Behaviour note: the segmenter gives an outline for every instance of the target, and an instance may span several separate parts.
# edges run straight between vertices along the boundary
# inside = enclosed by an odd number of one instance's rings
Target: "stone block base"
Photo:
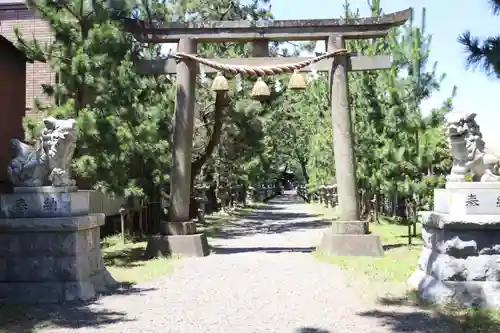
[[[416,270],[407,282],[412,289],[416,290],[420,298],[425,301],[441,304],[452,303],[463,306],[472,306],[496,308],[500,308],[500,215],[485,215],[449,214],[433,212],[420,212],[423,244]]]
[[[162,222],[160,228],[161,226],[161,229],[160,233],[167,235],[187,235],[196,234],[196,222],[191,221],[183,222],[172,222],[168,221],[166,222]]]
[[[500,282],[496,281],[441,281],[432,276],[427,274],[423,271],[417,269],[409,279],[408,283],[413,290],[415,290],[420,298],[425,301],[443,305],[450,304],[457,304],[468,307],[500,308]]]
[[[97,294],[117,285],[106,270],[100,251],[100,226],[105,222],[103,213],[89,216],[46,218],[0,219],[0,302],[25,303],[60,303],[68,301],[84,301],[94,298]]]
[[[66,302],[83,302],[95,299],[99,294],[104,293],[118,286],[116,282],[104,267],[101,271],[97,272],[92,276],[78,281],[36,281],[0,282],[0,303],[21,304],[65,303]]]
[[[419,212],[422,229],[423,246],[416,270],[408,281],[410,287],[416,290],[422,300],[441,304],[454,303],[458,305],[500,308],[500,182],[448,182],[445,189],[435,189],[434,194],[434,211]]]
[[[322,236],[321,242],[317,249],[324,254],[335,256],[360,256],[383,257],[384,253],[381,241],[379,236],[371,234],[337,234],[331,229],[327,229]]]
[[[369,227],[368,222],[364,221],[334,221],[331,226],[331,230],[333,234],[337,234],[364,235],[369,234]]]
[[[192,257],[202,257],[206,256],[210,253],[207,239],[204,233],[198,233],[200,234],[182,235],[155,235],[150,237],[145,254],[146,258],[149,258],[174,255],[182,255]]]

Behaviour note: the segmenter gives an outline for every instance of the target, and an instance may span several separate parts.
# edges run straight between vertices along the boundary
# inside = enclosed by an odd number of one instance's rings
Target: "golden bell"
[[[252,90],[251,97],[256,100],[260,101],[264,101],[270,98],[270,90],[266,83],[265,82],[261,77],[259,77],[256,82]]]
[[[301,90],[306,89],[307,86],[306,83],[304,76],[297,71],[294,71],[294,72],[290,78],[288,88],[292,90]]]
[[[227,80],[223,75],[223,74],[219,72],[214,79],[212,83],[211,90],[217,92],[225,92],[229,91],[229,85]]]

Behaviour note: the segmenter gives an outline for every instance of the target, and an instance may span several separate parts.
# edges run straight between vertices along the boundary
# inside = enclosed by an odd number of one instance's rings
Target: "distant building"
[[[23,139],[24,134],[23,131],[22,121],[25,114],[26,94],[26,60],[25,55],[21,52],[8,40],[0,35],[0,99],[1,103],[0,112],[0,148],[0,191],[6,190],[4,187],[9,186],[7,170],[11,158],[10,139],[15,138]]]
[[[14,31],[14,27],[17,26],[24,37],[28,39],[35,37],[42,44],[52,41],[53,35],[48,25],[27,8],[24,0],[0,0],[0,36],[4,37],[15,44],[17,41]],[[26,66],[26,89],[25,108],[26,114],[35,117],[40,116],[34,113],[33,107],[34,99],[37,98],[43,102],[49,102],[48,97],[44,95],[41,86],[43,84],[55,83],[56,76],[51,70],[49,64],[37,62],[33,64],[28,63]]]

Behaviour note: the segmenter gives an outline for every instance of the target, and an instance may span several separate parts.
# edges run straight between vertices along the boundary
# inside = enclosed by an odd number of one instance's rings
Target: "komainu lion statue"
[[[459,114],[453,113],[448,116],[448,135],[450,142],[453,161],[451,172],[447,177],[447,181],[464,181],[466,175],[471,175],[473,181],[480,182],[496,182],[500,181],[500,157],[485,151],[485,145],[480,128],[475,119],[477,114],[473,113],[469,114]]]
[[[44,129],[37,145],[31,146],[16,139],[12,139],[11,143],[13,158],[9,166],[8,171],[12,183],[16,186],[24,187],[45,186],[50,185],[58,187],[69,186],[75,186],[75,181],[71,178],[70,165],[76,145],[76,121],[72,119],[61,120],[50,117],[43,120]]]
[[[30,187],[47,185],[46,180],[48,176],[48,169],[42,160],[43,152],[41,147],[36,148],[24,143],[17,139],[11,139],[11,149],[14,157],[10,163],[8,168],[8,172],[11,182],[16,186],[26,186]]]

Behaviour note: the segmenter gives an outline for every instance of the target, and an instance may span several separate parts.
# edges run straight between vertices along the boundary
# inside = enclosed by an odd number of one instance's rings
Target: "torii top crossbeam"
[[[133,33],[138,40],[145,42],[163,43],[168,42],[176,42],[184,38],[191,38],[204,42],[241,41],[253,41],[259,39],[263,39],[275,41],[322,40],[333,34],[341,35],[346,39],[355,39],[376,38],[385,36],[390,29],[404,24],[411,16],[411,8],[405,10],[377,17],[369,17],[353,19],[323,19],[301,20],[278,20],[244,21],[215,21],[180,23],[173,22],[162,25],[130,18],[124,18],[126,30]]]

